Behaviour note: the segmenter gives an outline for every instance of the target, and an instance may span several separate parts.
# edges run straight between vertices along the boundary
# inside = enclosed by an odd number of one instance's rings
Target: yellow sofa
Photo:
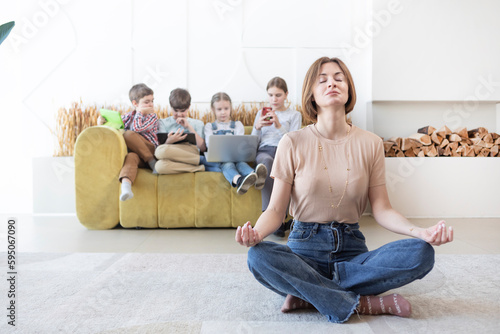
[[[132,188],[134,195],[133,199],[123,202],[119,201],[120,187],[118,176],[127,152],[126,145],[121,131],[105,126],[97,126],[86,129],[79,135],[75,147],[75,175],[76,211],[79,221],[89,229],[111,229],[119,224],[126,228],[140,227],[145,228],[227,228],[241,226],[247,221],[255,223],[261,213],[261,192],[252,187],[245,195],[238,195],[221,173],[210,172],[187,173],[172,175],[155,175],[148,169],[140,169]]]

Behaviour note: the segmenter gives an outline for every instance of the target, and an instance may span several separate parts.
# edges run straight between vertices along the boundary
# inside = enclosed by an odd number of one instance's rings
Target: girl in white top
[[[257,165],[255,171],[245,162],[226,162],[224,163],[213,163],[205,164],[206,171],[211,171],[222,172],[225,177],[232,187],[236,187],[238,194],[245,194],[252,185],[258,190],[262,189],[268,173],[266,166],[262,164]],[[216,122],[206,124],[204,130],[207,147],[212,135],[244,135],[244,125],[239,121],[231,121],[232,106],[230,97],[226,93],[220,92],[213,95],[211,102],[211,109],[215,116]]]
[[[270,172],[273,164],[277,146],[281,139],[286,133],[299,130],[302,123],[302,116],[298,111],[284,106],[288,95],[287,83],[280,77],[275,77],[269,81],[266,89],[269,97],[269,101],[273,111],[262,117],[262,109],[257,113],[252,131],[252,135],[258,135],[260,139],[259,147],[256,158],[257,163],[261,163],[265,165]],[[262,211],[265,211],[268,207],[274,181],[268,175],[261,193],[262,199]]]

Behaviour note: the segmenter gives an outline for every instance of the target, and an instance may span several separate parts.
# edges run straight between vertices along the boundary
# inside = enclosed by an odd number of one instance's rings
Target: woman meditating
[[[306,74],[302,92],[302,109],[314,124],[298,131],[286,134],[279,143],[271,175],[275,179],[269,206],[252,228],[250,221],[237,229],[235,239],[240,244],[249,247],[248,265],[255,278],[266,287],[286,298],[281,310],[285,312],[301,308],[315,308],[332,322],[339,323],[346,322],[353,313],[370,315],[387,314],[408,317],[411,312],[411,304],[399,294],[376,296],[424,277],[434,266],[434,250],[431,244],[436,246],[453,241],[453,231],[442,221],[427,229],[415,226],[391,207],[385,184],[384,152],[382,138],[346,122],[346,115],[353,110],[356,100],[355,87],[349,70],[340,59],[323,57],[314,62]],[[393,232],[411,237],[390,243],[369,252],[358,224],[359,219],[366,207],[369,199],[374,217],[378,224]],[[286,245],[262,241],[280,226],[289,202],[294,222]]]

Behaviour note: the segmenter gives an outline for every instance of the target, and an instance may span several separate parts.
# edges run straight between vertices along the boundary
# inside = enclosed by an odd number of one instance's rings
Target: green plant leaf
[[[12,29],[15,25],[15,21],[11,21],[0,26],[0,45],[4,41],[9,34]]]

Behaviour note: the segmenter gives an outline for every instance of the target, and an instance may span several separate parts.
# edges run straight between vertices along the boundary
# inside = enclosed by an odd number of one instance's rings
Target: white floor
[[[247,249],[237,244],[234,240],[235,229],[129,229],[117,228],[110,230],[88,230],[80,224],[75,216],[40,216],[22,215],[16,217],[16,245],[18,252],[63,252],[67,253],[80,252],[116,252],[189,253],[246,253]],[[454,227],[455,235],[455,242],[435,248],[438,254],[500,254],[500,218],[488,219],[448,219],[447,224]],[[360,220],[361,229],[365,235],[369,249],[373,249],[386,243],[403,237],[388,231],[376,224],[372,217],[365,216]],[[4,226],[0,232],[0,240],[3,247],[2,252],[7,250],[7,216],[0,216]],[[430,226],[436,223],[436,219],[412,219],[418,226]],[[268,240],[285,243],[285,239],[269,236]]]

